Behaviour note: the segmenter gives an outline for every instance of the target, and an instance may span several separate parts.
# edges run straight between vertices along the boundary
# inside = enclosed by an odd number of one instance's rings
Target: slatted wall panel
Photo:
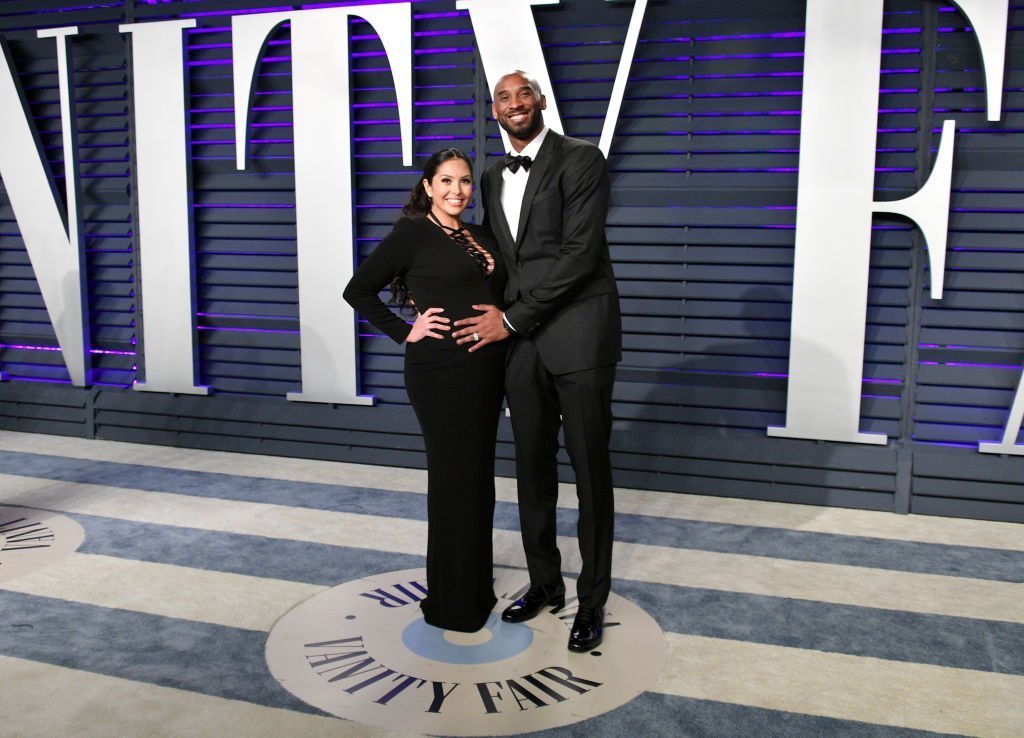
[[[692,1],[649,4],[609,160],[613,187],[608,233],[622,297],[625,351],[614,396],[613,460],[618,485],[832,505],[1024,519],[1024,501],[1014,485],[1024,461],[978,455],[976,442],[998,439],[1024,359],[1018,279],[1022,69],[1022,8],[1012,10],[1005,120],[986,124],[977,45],[955,7],[923,0],[886,1],[875,199],[900,199],[919,189],[930,169],[942,119],[954,114],[959,124],[950,260],[944,301],[930,301],[923,239],[905,220],[877,217],[874,223],[861,429],[891,436],[886,448],[766,438],[765,427],[784,423],[803,61],[805,0]],[[9,40],[54,171],[62,170],[53,43],[35,39],[34,28],[75,23],[88,30],[74,45],[85,206],[95,387],[70,389],[55,344],[8,202],[0,193],[0,363],[13,380],[0,386],[2,426],[140,441],[422,467],[422,444],[402,382],[402,350],[363,321],[359,326],[361,392],[377,397],[376,407],[328,406],[286,401],[300,385],[289,28],[279,27],[258,70],[248,169],[235,171],[230,36],[231,15],[300,6],[265,0],[142,1],[73,7],[64,2],[9,2],[0,6],[0,29]],[[201,383],[213,388],[209,398],[131,392],[136,375],[128,57],[116,23],[187,17],[198,23],[187,35]],[[457,145],[475,157],[477,174],[502,151],[468,16],[450,0],[414,1],[415,158],[412,167],[402,166],[394,90],[380,42],[365,22],[351,22],[356,258],[364,258],[390,229],[427,156],[441,147]],[[633,5],[595,0],[566,0],[533,8],[567,134],[598,142]],[[506,420],[499,434],[498,473],[513,474],[511,435]]]
[[[987,516],[1021,520],[1023,460],[977,454],[979,441],[1000,441],[1024,362],[1024,181],[1024,36],[1024,7],[1018,5],[1011,10],[1008,58],[1002,120],[993,124],[986,121],[984,82],[979,51],[960,13],[952,6],[941,7],[935,99],[936,118],[955,118],[959,124],[945,294],[941,301],[924,300],[917,395],[913,430],[915,443],[929,450],[916,455],[913,508],[916,512],[961,515],[970,510],[984,510]]]
[[[246,170],[236,171],[230,15],[198,17],[198,28],[188,32],[193,170],[198,327],[201,372],[200,381],[219,395],[244,395],[279,398],[299,388],[299,341],[290,60],[290,36],[286,25],[279,26],[270,38],[255,77]]]

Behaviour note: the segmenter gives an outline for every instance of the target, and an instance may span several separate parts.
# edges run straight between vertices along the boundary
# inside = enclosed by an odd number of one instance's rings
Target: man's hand
[[[503,312],[493,305],[473,305],[472,309],[482,311],[476,316],[455,321],[454,326],[458,329],[452,335],[459,345],[470,343],[469,351],[473,352],[485,345],[507,339],[510,334],[503,324]]]

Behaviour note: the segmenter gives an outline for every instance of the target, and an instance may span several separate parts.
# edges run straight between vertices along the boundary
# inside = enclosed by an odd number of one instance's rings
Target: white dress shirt
[[[503,183],[501,194],[501,205],[509,225],[513,239],[516,240],[523,199],[527,185],[529,174],[525,167],[521,167],[515,174],[506,168],[502,171]],[[534,161],[549,130],[546,125],[537,136],[521,152],[510,152],[516,155],[528,156]]]

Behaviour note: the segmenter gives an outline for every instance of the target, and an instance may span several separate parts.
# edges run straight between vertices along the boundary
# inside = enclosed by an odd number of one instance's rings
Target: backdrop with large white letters
[[[140,390],[110,401],[124,414],[151,408],[143,396],[190,399],[185,415],[215,424],[242,423],[237,407],[321,406],[347,438],[320,455],[349,458],[340,446],[376,447],[387,463],[403,463],[417,443],[410,439],[391,457],[368,437],[409,418],[393,350],[358,321],[339,294],[359,257],[386,231],[425,153],[453,141],[474,153],[478,172],[504,145],[488,113],[487,92],[504,69],[534,70],[546,91],[550,126],[598,143],[609,158],[615,192],[608,229],[624,300],[626,351],[616,396],[616,465],[623,483],[651,484],[663,457],[698,458],[731,439],[790,458],[806,447],[793,441],[829,442],[826,461],[807,456],[789,463],[823,473],[808,488],[848,487],[850,496],[800,492],[795,474],[775,498],[909,510],[921,446],[992,452],[991,467],[1023,452],[1017,441],[1024,412],[1016,339],[979,341],[993,330],[980,309],[965,324],[962,253],[1016,254],[1012,210],[1000,206],[1005,185],[971,186],[993,163],[972,169],[973,137],[987,135],[1009,153],[1018,150],[1007,97],[1021,60],[1013,58],[1009,0],[782,2],[775,8],[587,0],[433,0],[429,2],[327,3],[311,8],[217,2],[135,4],[116,17],[79,9],[77,25],[44,13],[8,15],[0,75],[0,155],[5,251],[26,253],[18,289],[1,270],[0,361],[5,388],[39,379],[83,390],[95,424],[108,394]],[[99,166],[105,144],[95,121],[97,76],[119,64],[124,69],[123,154],[129,185],[120,199]],[[964,368],[960,351],[1004,375],[958,382],[964,399],[923,402],[940,383],[930,367]],[[837,443],[888,447],[877,496],[855,494],[869,484],[835,476],[872,473],[869,452],[845,461]],[[687,462],[670,466],[660,486],[685,489],[722,475]],[[780,480],[753,473],[700,491],[757,496]],[[1003,212],[1005,224],[976,229],[956,221],[964,212]],[[980,514],[1015,517],[1024,500],[1000,495]],[[120,210],[127,228],[123,250],[109,247],[111,212]],[[117,277],[102,263],[118,250],[128,256]],[[1011,305],[1021,292],[994,284],[973,291],[998,292]],[[915,510],[972,514],[962,505],[915,506]],[[933,341],[944,319],[966,333]],[[279,442],[302,444],[303,432],[277,430]],[[693,448],[665,453],[671,442]]]

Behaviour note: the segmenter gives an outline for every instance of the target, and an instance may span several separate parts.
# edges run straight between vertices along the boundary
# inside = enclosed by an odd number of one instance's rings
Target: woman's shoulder
[[[428,221],[424,215],[418,214],[412,214],[402,213],[395,223],[394,228],[396,230],[402,229],[407,230],[421,229]]]
[[[425,230],[424,226],[429,224],[424,216],[418,215],[401,214],[393,226],[386,240],[404,242],[421,236]]]

